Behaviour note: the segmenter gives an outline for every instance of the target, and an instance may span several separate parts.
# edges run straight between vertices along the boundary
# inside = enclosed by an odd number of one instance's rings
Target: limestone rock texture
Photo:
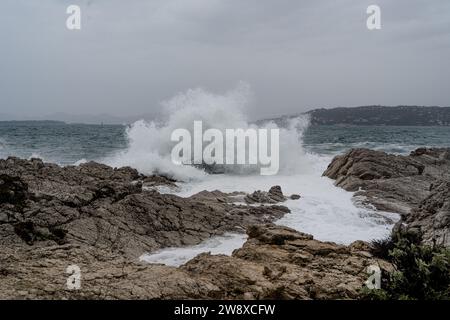
[[[314,240],[312,236],[285,227],[274,225],[274,221],[289,213],[289,209],[281,204],[287,199],[279,186],[248,195],[241,192],[225,193],[218,191],[204,191],[187,198],[158,192],[158,187],[176,188],[177,181],[158,175],[146,176],[129,167],[115,168],[92,162],[76,166],[61,167],[38,159],[25,160],[16,158],[9,158],[0,162],[0,299],[279,299],[356,299],[368,276],[366,268],[374,263],[388,270],[389,264],[371,256],[368,245],[360,241],[348,246]],[[162,248],[192,245],[224,232],[247,232],[249,238],[242,248],[235,250],[232,256],[201,254],[179,268],[142,262],[138,256]],[[70,285],[74,275],[69,267],[74,265],[80,268],[80,289],[73,289]],[[426,206],[443,209],[430,198]],[[435,223],[446,223],[440,217]]]
[[[395,212],[401,214],[401,219],[395,229],[402,228],[416,228],[423,236],[424,242],[431,244],[442,244],[446,246],[450,245],[450,156],[450,148],[419,148],[407,156],[388,154],[384,152],[365,149],[353,149],[342,155],[335,157],[326,170],[323,175],[333,179],[336,185],[346,190],[355,192],[355,196],[362,196],[364,201],[383,211]]]
[[[205,192],[185,199],[172,194],[162,194],[155,190],[143,188],[143,184],[149,185],[174,184],[169,179],[158,176],[145,177],[132,168],[114,168],[92,162],[76,166],[60,167],[56,165],[44,163],[40,159],[24,160],[13,158],[0,161],[0,246],[31,246],[36,247],[53,245],[76,244],[107,250],[135,258],[145,252],[149,252],[164,247],[194,245],[212,236],[231,231],[243,232],[249,224],[271,222],[289,212],[287,208],[279,205],[252,207],[233,204],[229,195],[218,192]]]
[[[367,244],[358,241],[349,246],[345,246],[314,240],[312,236],[284,227],[267,224],[247,227],[249,238],[242,248],[234,251],[232,256],[204,254],[200,255],[178,268],[140,262],[109,251],[78,245],[55,245],[46,247],[13,249],[8,247],[0,252],[1,265],[0,270],[0,299],[201,299],[357,299],[368,276],[366,270],[369,265],[377,265],[389,271],[390,265],[384,261],[373,258],[369,252]],[[80,267],[81,275],[80,290],[71,290],[66,286],[70,274],[66,273],[67,267],[74,264]]]

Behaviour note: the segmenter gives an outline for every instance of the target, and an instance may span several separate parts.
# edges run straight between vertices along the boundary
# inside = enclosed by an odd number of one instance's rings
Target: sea
[[[363,204],[364,200],[334,185],[332,180],[321,175],[334,157],[352,148],[369,148],[396,154],[407,154],[419,147],[450,147],[450,127],[342,126],[310,126],[308,117],[302,116],[291,119],[289,124],[280,129],[280,169],[277,175],[263,176],[257,171],[239,167],[222,174],[209,174],[200,168],[189,166],[180,166],[173,163],[170,156],[173,145],[169,135],[177,128],[191,128],[194,120],[201,119],[208,128],[250,128],[256,125],[247,119],[240,96],[233,93],[225,96],[215,96],[199,89],[174,98],[166,106],[170,111],[165,118],[154,121],[141,120],[129,125],[97,125],[33,122],[0,122],[0,158],[11,156],[26,158],[38,158],[64,166],[79,165],[88,161],[96,161],[116,167],[130,166],[145,174],[158,173],[174,177],[179,181],[177,188],[160,190],[160,192],[172,193],[184,198],[203,190],[220,190],[224,192],[266,190],[275,185],[280,185],[285,195],[298,194],[302,197],[298,200],[288,200],[284,203],[292,211],[275,223],[314,235],[317,240],[346,244],[359,240],[369,241],[387,237],[400,216],[394,212],[382,212]],[[177,248],[166,248],[156,252],[144,253],[140,259],[146,262],[179,266],[200,253],[227,254],[242,246],[246,239],[246,234],[231,233],[208,239],[196,246]],[[269,120],[258,127],[276,128],[276,124]]]

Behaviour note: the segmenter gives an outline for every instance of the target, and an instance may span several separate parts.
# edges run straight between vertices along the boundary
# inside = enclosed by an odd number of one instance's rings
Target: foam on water
[[[181,166],[174,163],[171,158],[172,149],[178,143],[171,141],[171,134],[177,129],[187,129],[193,136],[193,127],[194,121],[202,121],[203,131],[212,128],[217,129],[224,133],[226,129],[280,129],[279,147],[280,151],[280,173],[288,173],[303,172],[311,167],[304,156],[301,138],[308,125],[308,118],[304,116],[292,119],[285,128],[279,128],[274,122],[268,122],[261,126],[257,126],[248,121],[246,114],[246,107],[251,96],[249,86],[241,82],[235,89],[220,95],[210,93],[202,89],[195,89],[182,93],[163,103],[164,109],[167,113],[163,120],[150,122],[138,121],[127,128],[128,148],[103,161],[112,166],[130,166],[145,174],[160,173],[182,181],[195,181],[207,179],[207,174],[201,169],[189,165]],[[259,174],[259,165],[226,165],[226,172],[231,175],[254,174]],[[247,155],[250,151],[247,144]],[[226,148],[223,154],[227,154]]]
[[[397,215],[379,212],[372,209],[359,206],[354,202],[353,194],[333,186],[333,181],[321,175],[331,160],[331,156],[308,153],[303,149],[303,134],[308,124],[308,118],[301,117],[290,120],[285,128],[280,128],[280,169],[278,174],[273,176],[260,176],[259,172],[242,166],[235,166],[225,174],[217,175],[209,175],[200,169],[189,166],[179,166],[171,162],[171,151],[174,145],[170,140],[171,133],[180,127],[191,131],[194,121],[202,120],[205,129],[215,128],[220,130],[257,127],[248,121],[245,115],[245,109],[250,93],[248,85],[240,84],[236,89],[221,95],[213,94],[201,89],[189,90],[162,104],[168,112],[165,121],[157,122],[138,121],[127,129],[129,145],[127,149],[106,161],[109,165],[118,166],[130,165],[143,173],[150,174],[155,172],[168,175],[184,181],[177,190],[162,190],[186,197],[204,190],[219,190],[224,192],[266,190],[278,184],[286,195],[301,194],[301,200],[289,200],[285,203],[292,211],[276,223],[310,234],[319,240],[348,244],[356,240],[370,240],[386,237],[397,219]],[[141,258],[145,261],[179,266],[199,253],[209,251],[216,253],[230,254],[233,249],[240,247],[245,240],[245,235],[229,235],[210,239],[196,246],[181,248],[169,248]],[[278,128],[274,122],[268,122],[258,126],[265,128]]]
[[[150,263],[159,263],[174,266],[179,266],[190,260],[199,254],[205,252],[209,252],[212,254],[223,254],[230,255],[234,249],[241,247],[247,238],[244,234],[231,234],[224,234],[226,235],[211,238],[203,242],[199,245],[181,248],[170,248],[161,250],[149,255],[143,255],[139,260]]]
[[[261,176],[211,176],[205,181],[185,186],[185,190],[179,193],[180,196],[188,196],[204,190],[213,190],[218,189],[225,192],[239,191],[250,192],[257,190],[268,190],[271,186],[280,185],[285,195],[300,194],[302,199],[296,200],[288,200],[284,204],[290,208],[292,212],[276,222],[313,235],[317,240],[332,241],[344,244],[348,244],[356,240],[368,240],[385,237],[389,234],[394,222],[398,219],[397,215],[377,211],[370,208],[360,207],[354,202],[353,194],[333,185],[333,181],[316,173],[325,170],[324,164],[329,162],[313,155],[308,156],[317,158],[316,167],[318,171],[311,173],[287,175],[280,175],[267,177]]]
[[[313,155],[305,155],[315,160],[315,171],[302,174],[267,176],[252,175],[248,176],[212,175],[201,181],[181,185],[181,191],[174,193],[180,196],[187,197],[203,190],[220,190],[224,192],[240,191],[251,192],[258,190],[268,190],[271,186],[280,185],[285,195],[300,194],[302,199],[296,200],[288,200],[283,204],[290,208],[291,212],[275,223],[286,226],[311,234],[318,240],[347,244],[357,240],[368,241],[387,237],[399,216],[396,214],[381,212],[368,208],[358,206],[353,199],[353,194],[333,185],[333,181],[318,174],[324,170],[330,159]],[[231,237],[210,239],[198,246],[183,248],[172,248],[163,250],[154,255],[146,255],[144,261],[174,265],[179,265],[188,261],[201,252],[211,251],[215,253],[229,254],[234,249],[241,247],[246,238],[237,236]]]
[[[449,147],[450,127],[432,127],[318,126],[308,127],[308,118],[293,118],[280,132],[280,173],[275,176],[259,176],[259,170],[249,170],[244,166],[236,166],[225,175],[209,175],[200,169],[189,166],[178,166],[171,162],[171,151],[174,144],[170,140],[171,133],[178,128],[192,129],[194,121],[202,120],[204,130],[211,128],[219,129],[276,128],[277,124],[270,122],[256,126],[246,117],[246,109],[252,94],[247,84],[241,82],[236,88],[222,94],[215,94],[202,89],[193,89],[177,95],[161,105],[167,114],[159,121],[148,122],[141,120],[126,128],[126,140],[123,134],[124,126],[66,125],[56,125],[0,123],[0,157],[17,156],[24,158],[37,157],[63,165],[80,164],[93,160],[116,166],[131,166],[146,174],[159,173],[169,175],[183,182],[176,189],[158,188],[160,192],[177,194],[186,197],[202,190],[243,191],[267,190],[274,185],[280,185],[285,194],[299,193],[303,198],[295,201],[289,200],[285,203],[292,212],[276,222],[313,235],[318,239],[347,244],[355,240],[369,240],[387,236],[398,216],[362,207],[354,201],[353,194],[333,186],[333,181],[321,175],[333,156],[356,146],[396,153],[406,154],[418,147],[428,146]],[[151,257],[146,257],[147,261],[178,265],[204,251],[229,254],[234,249],[240,247],[245,239],[245,235],[228,235],[207,240],[198,246],[163,250]],[[302,137],[307,127],[307,135]]]

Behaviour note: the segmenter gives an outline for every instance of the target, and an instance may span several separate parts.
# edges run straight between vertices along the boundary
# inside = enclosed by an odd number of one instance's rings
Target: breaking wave
[[[306,157],[302,145],[303,134],[309,123],[308,117],[299,117],[290,120],[286,127],[280,128],[273,122],[269,121],[259,125],[250,122],[246,113],[252,95],[249,84],[241,82],[236,88],[222,94],[211,93],[201,88],[187,90],[162,103],[164,114],[161,121],[138,121],[129,126],[126,131],[129,146],[123,151],[104,161],[113,166],[130,166],[145,174],[157,173],[167,175],[182,181],[201,180],[207,175],[204,168],[187,165],[178,165],[172,162],[171,157],[172,150],[176,143],[171,141],[171,135],[173,131],[180,128],[188,130],[193,137],[193,127],[194,121],[202,121],[203,131],[212,128],[217,129],[224,133],[226,129],[280,129],[280,153],[279,174],[304,172],[312,169],[311,157]],[[225,173],[230,174],[252,174],[258,172],[259,166],[251,165],[227,165]]]

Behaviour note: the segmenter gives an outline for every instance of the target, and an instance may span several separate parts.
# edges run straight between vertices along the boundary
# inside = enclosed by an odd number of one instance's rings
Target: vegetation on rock
[[[381,258],[386,259],[391,262],[394,268],[392,272],[384,272],[382,279],[381,289],[375,290],[363,289],[363,298],[376,300],[381,299],[409,300],[413,299],[426,300],[446,300],[450,299],[450,249],[444,247],[439,245],[427,245],[421,243],[421,237],[419,233],[415,232],[397,231],[390,239],[372,242],[372,254]]]

